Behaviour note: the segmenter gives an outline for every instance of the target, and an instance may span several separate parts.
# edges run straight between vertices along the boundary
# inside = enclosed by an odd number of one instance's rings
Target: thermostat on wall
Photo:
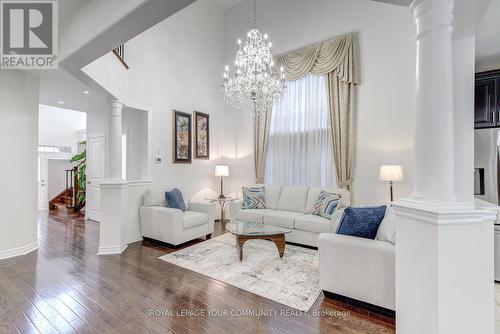
[[[155,160],[155,164],[162,164],[163,162],[163,157],[160,155],[156,155],[154,159],[155,159],[154,162]]]

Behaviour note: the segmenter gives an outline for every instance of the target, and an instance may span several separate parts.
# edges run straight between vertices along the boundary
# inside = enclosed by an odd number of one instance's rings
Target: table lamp
[[[219,198],[225,198],[224,194],[223,193],[223,177],[225,177],[229,176],[229,170],[228,166],[224,165],[217,165],[215,168],[215,176],[219,176],[220,178],[220,193]]]
[[[402,181],[403,179],[403,171],[402,166],[398,165],[381,165],[380,168],[379,175],[379,179],[382,181],[389,181],[390,191],[390,202],[392,203],[394,198],[393,197],[393,183],[397,181]]]

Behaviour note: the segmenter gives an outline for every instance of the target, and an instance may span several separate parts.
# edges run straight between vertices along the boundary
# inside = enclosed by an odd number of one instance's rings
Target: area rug
[[[297,246],[287,244],[283,258],[279,257],[277,249],[273,242],[265,240],[248,240],[243,247],[243,261],[239,261],[235,244],[235,237],[227,233],[217,237],[160,257],[162,260],[196,272],[291,307],[307,312],[314,303],[321,292],[319,285],[318,251]]]

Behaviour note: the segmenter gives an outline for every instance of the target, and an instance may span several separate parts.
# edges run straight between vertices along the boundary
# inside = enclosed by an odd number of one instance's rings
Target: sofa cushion
[[[271,210],[263,209],[242,209],[237,212],[236,219],[237,220],[246,221],[244,222],[262,223],[263,221],[263,216],[264,212],[269,211]]]
[[[242,207],[244,209],[262,209],[266,208],[265,203],[265,190],[264,192],[265,187],[261,186],[255,186],[251,187],[242,187],[243,200]]]
[[[184,229],[188,229],[208,223],[208,215],[205,213],[196,212],[192,211],[185,211],[183,214],[183,227]]]
[[[307,214],[302,216],[295,218],[295,229],[312,232],[319,233],[332,233],[332,221],[329,219],[317,215]]]
[[[307,204],[305,213],[310,214],[314,213],[314,207],[317,200],[322,190],[329,193],[337,193],[340,197],[339,208],[346,207],[350,206],[350,193],[348,190],[339,188],[328,188],[310,187],[309,190],[307,200]]]
[[[315,208],[313,214],[329,219],[331,219],[334,212],[338,209],[340,201],[340,195],[336,193],[329,193],[321,190],[320,194],[315,204]]]
[[[281,186],[274,186],[266,185],[265,188],[265,204],[266,208],[272,209],[276,210],[278,205],[282,188]]]
[[[169,206],[165,198],[165,193],[164,189],[151,189],[147,191],[146,192],[144,196],[144,206],[161,206],[165,207]]]
[[[303,216],[303,213],[287,211],[266,210],[263,216],[263,223],[266,224],[283,227],[293,229],[295,225],[295,218]]]
[[[349,207],[345,209],[344,214],[337,231],[338,234],[370,239],[375,239],[379,226],[384,217],[386,209],[386,206],[381,206],[377,207],[363,207],[355,208]]]
[[[186,211],[186,206],[184,201],[183,196],[180,190],[176,188],[172,189],[174,190],[169,191],[165,191],[165,198],[167,202],[169,207],[177,209],[179,209],[182,211]]]
[[[389,206],[387,207],[385,215],[378,229],[377,234],[375,239],[381,241],[386,241],[395,244],[396,232],[395,220],[393,208]]]
[[[308,187],[283,187],[281,191],[280,198],[278,203],[277,210],[284,211],[300,212],[303,213],[305,212],[307,198],[308,192]]]

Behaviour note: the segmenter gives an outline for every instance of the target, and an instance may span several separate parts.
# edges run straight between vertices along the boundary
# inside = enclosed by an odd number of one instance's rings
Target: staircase
[[[78,203],[77,195],[78,193],[78,185],[76,177],[76,172],[78,169],[78,165],[73,168],[65,171],[66,175],[66,185],[65,189],[49,201],[49,210],[72,211],[77,212],[81,210],[85,205],[85,201]]]

